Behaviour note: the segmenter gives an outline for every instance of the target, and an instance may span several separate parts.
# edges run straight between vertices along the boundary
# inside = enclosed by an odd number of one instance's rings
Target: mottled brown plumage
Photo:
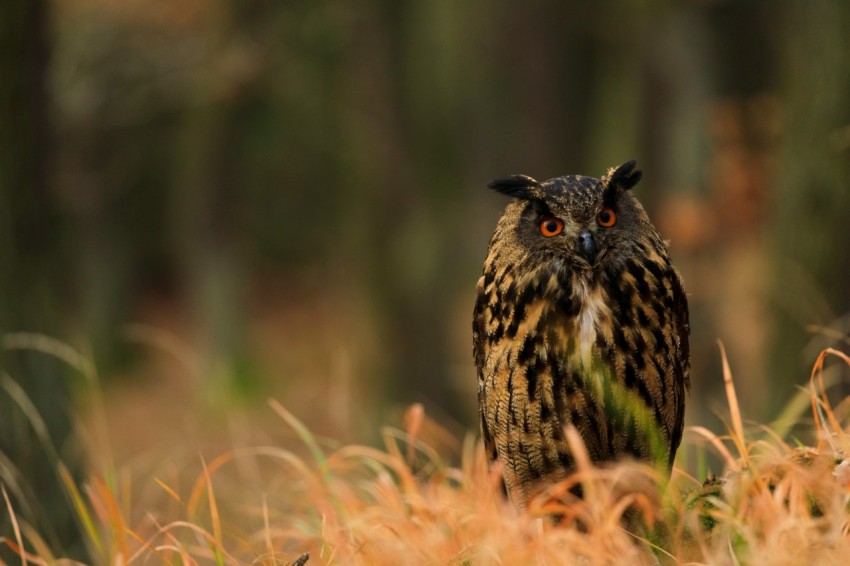
[[[479,286],[473,322],[474,355],[479,377],[479,406],[483,438],[490,457],[502,460],[505,484],[512,499],[522,506],[538,485],[562,478],[574,469],[574,462],[562,430],[572,424],[581,434],[592,460],[599,462],[631,457],[671,466],[682,435],[689,365],[687,301],[679,275],[670,262],[667,248],[639,203],[629,191],[641,178],[632,161],[610,171],[601,179],[570,175],[540,182],[522,175],[492,182],[490,187],[514,198],[495,227]]]

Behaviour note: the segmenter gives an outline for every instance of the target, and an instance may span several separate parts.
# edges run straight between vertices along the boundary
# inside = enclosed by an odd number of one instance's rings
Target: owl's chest
[[[565,365],[576,370],[583,368],[588,370],[600,361],[602,346],[611,342],[616,318],[610,305],[609,293],[592,282],[577,278],[568,287],[553,277],[545,293],[526,301],[520,300],[510,307],[510,316],[503,318],[491,317],[487,326],[489,350],[487,358],[498,366],[505,362],[509,365],[534,363]]]
[[[570,348],[572,357],[577,358],[585,368],[590,368],[595,356],[594,351],[601,338],[605,342],[610,335],[611,321],[611,311],[608,305],[607,295],[601,287],[593,285],[583,279],[579,279],[574,286],[572,298],[576,316],[571,320],[565,321],[568,325],[567,331],[572,333],[574,347]]]

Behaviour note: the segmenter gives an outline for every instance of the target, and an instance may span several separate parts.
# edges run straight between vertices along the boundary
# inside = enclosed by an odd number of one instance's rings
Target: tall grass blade
[[[102,555],[104,554],[104,549],[102,540],[89,511],[88,507],[68,469],[60,463],[59,466],[59,473],[63,484],[71,499],[74,508],[82,524],[84,530],[89,539],[95,546],[98,552]]]
[[[213,529],[213,537],[215,544],[211,545],[211,549],[214,554],[216,562],[219,566],[223,566],[224,560],[221,550],[224,548],[220,518],[211,478],[204,459],[202,457],[201,462],[203,469],[203,474],[206,481],[208,506]]]
[[[24,545],[23,539],[20,528],[9,497],[4,485],[0,485],[0,491],[2,491],[3,496],[10,519],[17,544],[18,550],[23,566],[27,565],[26,551]]]
[[[729,366],[725,348],[722,342],[718,340],[718,345],[720,350],[721,356],[724,385],[727,397],[734,433],[742,447],[745,441],[745,437],[742,419],[739,405],[730,367]]]
[[[271,407],[296,433],[309,450],[313,458],[318,465],[323,477],[327,478],[329,472],[326,457],[323,451],[316,441],[314,437],[307,427],[282,405],[274,399],[270,399],[268,402]]]

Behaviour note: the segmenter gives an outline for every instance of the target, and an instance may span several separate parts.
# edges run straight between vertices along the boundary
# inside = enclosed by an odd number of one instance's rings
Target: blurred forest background
[[[521,172],[542,179],[572,172],[599,176],[610,166],[636,158],[645,178],[635,191],[666,238],[685,281],[691,307],[693,367],[688,421],[722,429],[712,410],[722,405],[718,339],[725,343],[746,416],[762,421],[773,418],[806,379],[817,350],[830,344],[846,350],[850,314],[850,3],[749,1],[644,2],[317,0],[309,2],[258,0],[6,0],[0,10],[0,332],[4,333],[0,401],[0,475],[21,514],[37,524],[52,516],[54,540],[74,541],[74,527],[62,515],[51,450],[83,474],[87,440],[71,433],[70,422],[85,421],[88,403],[71,368],[27,347],[18,332],[41,332],[78,348],[96,362],[117,457],[129,460],[163,442],[187,442],[180,430],[194,426],[228,444],[221,412],[237,407],[258,418],[269,412],[263,400],[273,395],[322,435],[368,441],[396,409],[416,400],[457,435],[476,428],[476,382],[471,358],[470,313],[488,239],[506,200],[483,187],[495,177]],[[25,392],[51,430],[52,446],[37,441],[20,400]]]

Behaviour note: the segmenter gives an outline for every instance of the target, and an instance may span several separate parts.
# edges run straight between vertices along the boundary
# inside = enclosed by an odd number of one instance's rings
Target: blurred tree
[[[242,190],[254,188],[244,184],[245,146],[253,124],[250,120],[251,110],[258,100],[257,84],[262,63],[258,45],[250,39],[251,24],[261,17],[253,5],[250,10],[239,1],[218,2],[208,13],[203,38],[208,47],[205,57],[207,64],[187,96],[176,145],[174,189],[167,204],[171,214],[171,235],[178,252],[176,265],[183,293],[201,337],[200,351],[213,371],[211,376],[225,392],[249,392],[256,387],[244,343],[245,313],[248,306],[244,295],[247,273],[244,265],[245,251],[241,245],[246,231]],[[265,5],[258,11],[265,15],[271,8]]]
[[[772,281],[778,308],[771,355],[771,384],[769,394],[775,406],[786,400],[793,386],[806,382],[812,361],[820,349],[844,340],[850,332],[850,233],[847,229],[847,220],[850,216],[850,70],[850,3],[837,0],[810,4],[794,4],[785,11],[784,87],[786,111],[783,148],[780,160],[772,229],[775,268]],[[812,339],[812,324],[819,326]]]
[[[82,559],[83,549],[78,527],[58,475],[58,458],[73,470],[79,462],[76,448],[70,437],[69,400],[69,373],[62,362],[43,353],[27,349],[9,349],[8,332],[27,331],[56,335],[63,326],[61,298],[68,287],[64,223],[48,186],[50,140],[49,115],[45,79],[48,51],[46,2],[39,0],[14,0],[5,3],[0,20],[0,194],[0,335],[4,339],[0,355],[2,390],[0,394],[0,482],[11,496],[13,511],[45,537],[55,551]],[[0,513],[0,534],[15,541],[8,513]],[[19,403],[13,380],[31,401],[37,415]],[[33,419],[43,419],[48,437],[43,437]]]
[[[457,255],[451,253],[456,234],[446,228],[452,222],[450,210],[459,195],[461,165],[457,121],[464,100],[451,87],[463,85],[461,70],[465,64],[463,24],[464,8],[445,1],[426,3],[380,2],[373,23],[379,31],[387,55],[380,60],[386,108],[381,110],[373,106],[370,110],[382,118],[380,125],[388,151],[382,157],[386,169],[376,192],[369,245],[376,260],[373,271],[367,274],[369,294],[379,316],[385,345],[386,397],[397,402],[424,401],[429,410],[459,418],[463,405],[449,379],[448,344],[445,338],[449,291],[459,283],[446,275],[458,272]]]
[[[126,368],[132,351],[121,331],[121,324],[137,320],[141,303],[171,300],[175,276],[173,268],[175,252],[167,229],[168,203],[173,178],[177,124],[181,120],[185,94],[194,76],[187,67],[193,58],[185,46],[192,38],[175,38],[178,31],[167,28],[154,35],[143,22],[123,20],[95,1],[73,5],[56,4],[51,37],[55,47],[51,56],[49,98],[56,111],[51,125],[54,136],[56,172],[53,178],[63,208],[69,212],[71,236],[66,244],[73,255],[77,288],[75,316],[81,330],[106,378],[114,377],[116,367]]]
[[[676,27],[685,50],[697,49],[697,56],[679,70],[683,78],[672,84],[695,86],[699,93],[674,98],[689,107],[674,120],[679,133],[690,131],[688,138],[677,137],[666,148],[677,172],[668,195],[677,201],[689,199],[697,214],[689,216],[686,209],[673,210],[671,222],[680,224],[680,234],[671,234],[675,249],[679,235],[693,246],[680,264],[691,273],[689,289],[694,293],[692,316],[693,398],[713,400],[709,403],[693,403],[689,409],[693,422],[721,424],[713,416],[726,413],[717,340],[723,341],[736,381],[744,414],[760,419],[768,417],[765,396],[758,393],[765,387],[766,341],[763,327],[766,316],[766,206],[769,202],[778,128],[776,67],[780,66],[775,4],[766,0],[743,3],[724,2],[696,5],[677,11],[677,15],[690,14],[690,18]],[[676,49],[674,58],[680,59],[683,49]]]

